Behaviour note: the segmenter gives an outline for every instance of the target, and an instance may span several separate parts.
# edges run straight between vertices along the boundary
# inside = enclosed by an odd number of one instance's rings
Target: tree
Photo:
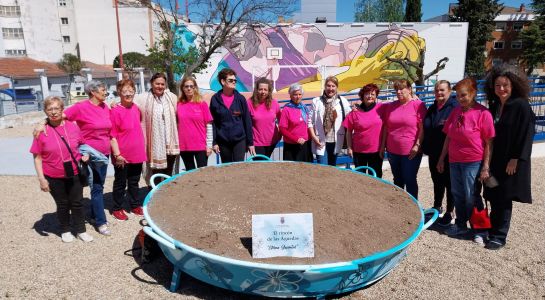
[[[355,18],[354,16],[356,22],[402,22],[404,17],[403,10],[403,0],[359,0],[355,2]]]
[[[173,79],[177,61],[186,75],[192,74],[205,67],[208,61],[215,51],[230,42],[232,38],[240,34],[249,26],[276,21],[279,16],[290,15],[293,9],[296,0],[196,0],[192,1],[192,7],[196,8],[190,17],[199,21],[200,31],[196,33],[195,49],[181,47],[175,42],[176,31],[183,27],[184,23],[175,12],[175,0],[161,0],[162,5],[158,5],[148,0],[139,0],[141,4],[145,5],[154,11],[163,32],[159,44],[150,46],[150,53],[154,54],[154,48],[166,51],[156,56],[165,58],[164,63],[166,67],[170,90],[175,91]],[[181,49],[186,56],[175,53]]]
[[[421,4],[421,0],[407,0],[405,11],[405,15],[404,20],[406,22],[421,22],[422,14],[421,10],[422,6]]]
[[[528,76],[532,73],[536,67],[545,63],[545,1],[541,0],[534,0],[532,3],[532,8],[536,16],[533,22],[528,27],[523,29],[519,36],[521,38],[523,47],[523,52],[519,60],[526,67]]]
[[[80,58],[75,55],[67,53],[62,56],[61,60],[57,63],[57,66],[62,70],[69,74],[71,76],[80,74],[81,69],[85,66],[83,64],[80,59]]]
[[[466,59],[465,72],[467,76],[482,77],[485,71],[484,66],[485,58],[486,42],[493,39],[491,32],[495,29],[494,18],[503,10],[503,5],[499,4],[497,0],[459,0],[457,5],[453,10],[453,15],[449,18],[454,22],[469,22],[468,36],[468,40],[466,52]]]
[[[133,72],[135,68],[140,67],[148,67],[148,60],[147,56],[141,53],[135,52],[128,52],[123,54],[123,59],[125,70]],[[113,62],[113,67],[116,68],[120,68],[119,58],[119,54],[118,56],[116,56]]]

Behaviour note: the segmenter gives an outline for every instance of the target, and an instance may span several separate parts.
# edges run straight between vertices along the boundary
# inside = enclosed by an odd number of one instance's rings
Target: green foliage
[[[354,17],[356,22],[402,22],[404,18],[403,7],[403,0],[357,0],[355,4],[355,15]]]
[[[501,11],[504,7],[495,0],[458,0],[458,6],[453,10],[453,14],[450,21],[457,22],[469,22],[467,50],[466,55],[465,73],[469,76],[482,77],[485,72],[484,66],[485,58],[486,42],[493,39],[492,32],[495,26],[493,20]]]
[[[147,58],[148,67],[155,72],[168,72],[168,68],[172,69],[173,74],[185,74],[189,66],[197,62],[199,55],[197,48],[195,46],[191,46],[188,50],[184,50],[175,43],[172,45],[171,40],[163,37],[151,47],[148,48],[149,54]],[[197,73],[207,67],[206,63],[201,64],[191,73]]]
[[[421,8],[422,8],[421,0],[407,0],[404,21],[407,22],[421,22],[422,16]]]
[[[135,68],[140,67],[148,67],[148,63],[146,55],[136,52],[128,52],[123,54],[123,61],[125,70],[130,71],[134,71]],[[113,62],[113,67],[116,68],[120,68],[119,58],[119,54],[118,56],[116,56]]]
[[[63,55],[62,59],[57,63],[57,66],[62,70],[72,75],[75,74],[79,74],[81,70],[84,66],[80,59],[75,55],[67,53]]]
[[[523,52],[519,60],[526,66],[528,74],[531,74],[536,67],[545,63],[545,0],[534,0],[532,4],[532,8],[536,14],[535,20],[518,35],[522,39]]]

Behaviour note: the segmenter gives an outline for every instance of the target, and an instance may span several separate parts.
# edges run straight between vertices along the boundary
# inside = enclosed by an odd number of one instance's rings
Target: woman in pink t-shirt
[[[180,155],[184,163],[186,171],[193,170],[193,169],[207,166],[208,157],[212,152],[212,146],[213,134],[212,123],[213,119],[207,103],[202,100],[196,80],[191,77],[184,77],[181,82],[180,87],[181,93],[177,105],[177,124],[180,147]]]
[[[309,162],[311,158],[310,146],[308,142],[309,138],[309,130],[308,126],[309,110],[302,101],[303,93],[303,89],[301,85],[296,82],[289,87],[290,102],[283,107],[279,123],[279,129],[284,139],[283,160],[290,161],[300,161]]]
[[[418,196],[418,191],[417,176],[422,157],[421,144],[424,136],[423,127],[423,122],[426,112],[425,104],[413,95],[411,85],[407,80],[398,80],[394,82],[394,87],[398,100],[388,104],[385,112],[383,133],[381,150],[385,148],[388,152],[388,158],[394,178],[394,184],[404,189],[416,199]]]
[[[47,116],[47,122],[45,126],[49,133],[41,132],[33,141],[30,151],[34,156],[34,163],[41,190],[52,194],[57,206],[57,216],[61,229],[61,238],[63,242],[72,242],[74,237],[71,231],[70,222],[72,220],[74,231],[78,238],[86,242],[92,241],[93,237],[86,232],[84,215],[82,187],[78,174],[78,169],[73,159],[87,161],[89,157],[79,155],[78,148],[83,142],[79,128],[73,122],[63,121],[62,117],[64,108],[63,101],[57,97],[47,97],[44,102],[44,110]]]
[[[139,183],[142,171],[143,162],[147,161],[143,131],[140,125],[141,119],[141,114],[137,105],[132,102],[135,94],[135,85],[133,81],[125,78],[117,83],[117,91],[120,97],[120,103],[114,106],[111,110],[110,116],[112,124],[111,137],[111,143],[115,174],[113,185],[113,200],[112,215],[117,219],[123,221],[128,219],[123,208],[126,187],[129,199],[130,211],[137,216],[143,215],[142,204],[138,197]]]
[[[256,155],[259,154],[271,157],[277,143],[280,139],[279,129],[277,123],[279,121],[281,113],[280,107],[278,103],[275,99],[272,99],[272,82],[265,78],[261,78],[256,81],[253,94],[249,100],[248,98],[248,105],[252,121],[253,136]]]
[[[384,107],[381,103],[377,103],[377,97],[379,93],[379,88],[374,84],[367,84],[358,92],[361,102],[355,110],[349,113],[343,123],[343,126],[347,129],[346,133],[348,149],[348,154],[353,157],[354,163],[356,167],[363,166],[368,166],[375,170],[377,177],[382,178],[382,168],[384,153],[384,149],[380,149],[380,142],[382,135],[383,120],[382,120]]]
[[[454,109],[445,123],[443,130],[447,136],[444,142],[443,148],[437,164],[438,171],[442,173],[444,169],[444,160],[448,152],[450,167],[451,188],[456,214],[455,223],[444,232],[450,236],[463,236],[469,233],[467,223],[475,206],[482,211],[483,206],[481,195],[481,181],[489,177],[489,169],[491,145],[495,132],[492,117],[488,109],[475,101],[477,93],[477,82],[472,78],[466,78],[457,83],[455,87],[457,99],[460,105]],[[485,237],[483,232],[474,231],[474,241],[483,246]]]

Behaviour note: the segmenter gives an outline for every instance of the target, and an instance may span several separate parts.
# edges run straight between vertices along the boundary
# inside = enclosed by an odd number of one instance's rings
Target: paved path
[[[16,138],[0,138],[0,175],[35,175],[35,171],[32,156],[29,151],[32,141],[32,137],[18,137]],[[542,143],[535,143],[533,147],[532,157],[545,157],[545,143],[541,142]],[[216,161],[214,154],[209,157],[209,165],[214,165]],[[425,157],[422,161],[421,167],[428,167],[427,157]],[[109,177],[113,175],[113,169],[112,165],[109,165],[108,173]],[[273,154],[273,159],[277,159],[279,156],[278,152]],[[385,163],[384,167],[389,169],[389,164]]]

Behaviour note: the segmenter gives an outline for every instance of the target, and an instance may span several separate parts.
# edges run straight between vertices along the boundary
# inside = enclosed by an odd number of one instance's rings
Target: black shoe
[[[493,250],[498,250],[505,246],[506,245],[496,240],[490,240],[485,246],[486,249]]]
[[[448,227],[453,219],[452,217],[452,213],[448,212],[447,212],[442,216],[437,223],[439,226],[444,227]]]

